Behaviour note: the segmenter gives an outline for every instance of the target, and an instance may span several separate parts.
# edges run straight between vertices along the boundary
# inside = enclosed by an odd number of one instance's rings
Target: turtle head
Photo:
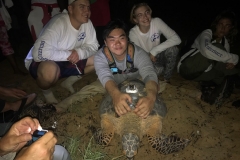
[[[137,154],[137,150],[139,146],[139,138],[136,134],[130,133],[126,133],[128,134],[124,134],[122,137],[122,138],[123,154],[127,156],[126,157],[129,159],[127,160],[132,160],[135,155]]]

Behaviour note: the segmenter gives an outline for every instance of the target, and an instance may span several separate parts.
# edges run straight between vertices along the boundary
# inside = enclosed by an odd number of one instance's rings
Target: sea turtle
[[[134,112],[130,112],[120,117],[115,113],[111,97],[107,94],[100,104],[101,128],[97,129],[94,134],[94,138],[99,145],[107,146],[110,142],[114,135],[114,133],[119,134],[122,138],[123,153],[127,156],[128,159],[132,159],[136,155],[140,140],[146,135],[151,146],[156,150],[162,154],[167,154],[179,151],[186,147],[189,143],[191,139],[182,139],[178,137],[175,133],[166,136],[161,133],[162,127],[162,119],[165,115],[167,111],[165,105],[160,98],[157,98],[155,105],[152,111],[149,116],[145,119],[139,118]],[[137,79],[135,80],[131,80],[125,81],[118,86],[121,92],[128,93],[132,97],[133,103],[128,105],[133,109],[135,105],[140,97],[146,96],[146,91],[144,83]]]

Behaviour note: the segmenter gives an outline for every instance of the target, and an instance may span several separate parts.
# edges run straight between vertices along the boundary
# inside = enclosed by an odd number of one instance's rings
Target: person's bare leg
[[[37,82],[38,86],[42,89],[44,97],[45,97],[47,103],[58,103],[57,99],[56,99],[51,90],[51,86],[53,86],[57,81],[60,74],[60,69],[57,64],[53,61],[43,61],[45,62],[41,62],[38,68],[37,75],[38,75]]]
[[[84,68],[84,73],[87,74],[93,72],[95,70],[94,65],[94,56],[92,56],[88,58],[85,69]]]
[[[75,76],[71,76],[69,77],[61,83],[61,85],[64,89],[65,88],[71,92],[72,94],[76,92],[75,91],[72,85],[76,82],[82,78],[82,76],[80,75],[73,75]],[[92,56],[88,58],[85,69],[84,70],[84,74],[87,74],[93,71],[94,71],[94,67],[93,63],[94,61],[94,56]]]
[[[22,100],[18,100],[14,102],[5,102],[5,105],[2,111],[0,112],[5,112],[10,110],[17,111],[18,111],[20,106],[21,106]],[[37,95],[34,93],[31,94],[27,96],[27,100],[25,104],[25,106],[31,103],[35,99]]]

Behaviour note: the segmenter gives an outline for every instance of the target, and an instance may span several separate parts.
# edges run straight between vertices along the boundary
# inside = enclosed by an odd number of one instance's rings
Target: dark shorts
[[[84,60],[80,60],[75,64],[73,64],[68,61],[55,61],[55,63],[59,66],[60,70],[60,73],[59,78],[67,77],[75,75],[84,75],[84,68],[86,67],[87,59],[82,59]],[[32,61],[31,65],[30,63],[29,71],[32,77],[35,79],[38,77],[37,74],[38,67],[41,62],[38,62]]]

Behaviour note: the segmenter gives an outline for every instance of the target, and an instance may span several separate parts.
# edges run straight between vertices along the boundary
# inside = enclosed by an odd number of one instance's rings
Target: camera
[[[49,131],[47,130],[36,130],[35,132],[34,130],[32,137],[32,141],[34,142],[41,137],[47,132]]]
[[[32,140],[28,141],[27,145],[30,145],[41,137],[46,133],[49,131],[47,130],[37,130],[35,131],[34,131],[32,136]]]

